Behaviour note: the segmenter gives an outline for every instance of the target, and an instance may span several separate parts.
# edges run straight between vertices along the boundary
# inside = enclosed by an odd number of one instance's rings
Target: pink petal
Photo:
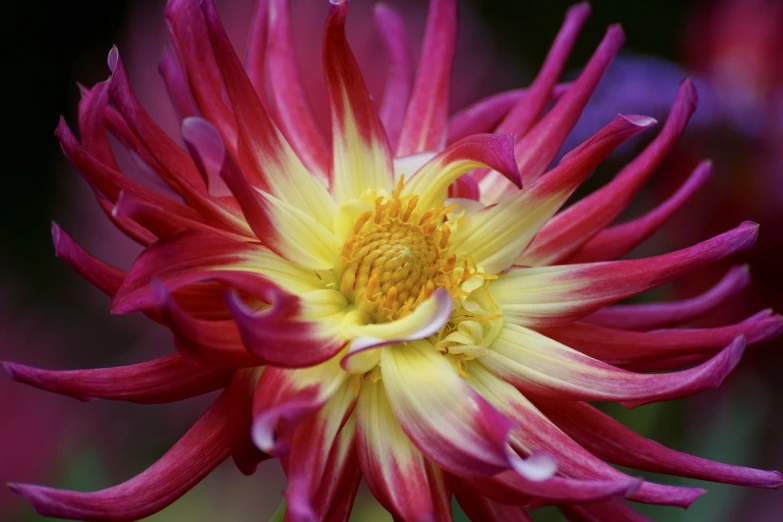
[[[654,522],[653,520],[640,514],[625,504],[615,500],[585,505],[578,505],[560,506],[559,508],[569,522],[604,522],[610,520],[613,522]]]
[[[254,310],[244,303],[236,293],[229,294],[228,305],[239,329],[244,344],[250,352],[271,364],[285,368],[298,368],[312,366],[335,356],[347,343],[334,333],[325,331],[318,321],[305,320],[302,316],[302,305],[300,299],[294,295],[271,286],[258,296],[270,305],[260,310]]]
[[[449,94],[456,41],[457,21],[457,0],[432,0],[429,7],[426,28],[411,98],[407,108],[395,156],[404,156],[427,151],[437,151],[442,149],[446,141],[449,104]]]
[[[575,125],[598,82],[625,40],[623,30],[618,26],[611,26],[595,53],[573,85],[537,125],[517,142],[516,148],[519,167],[524,176],[523,181],[529,182],[541,175],[555,157],[559,149]]]
[[[380,364],[383,382],[390,404],[404,431],[420,451],[437,465],[452,473],[473,476],[488,475],[511,469],[537,480],[545,480],[555,471],[550,459],[534,456],[530,462],[523,461],[509,446],[508,439],[513,422],[495,409],[461,379],[449,362],[426,341],[415,341],[402,345],[383,348]]]
[[[602,362],[529,330],[506,324],[491,348],[489,354],[482,359],[482,364],[496,374],[522,391],[536,396],[553,397],[575,400],[633,401],[633,406],[687,396],[708,389],[718,387],[739,362],[745,347],[744,337],[738,338],[718,354],[704,363],[684,371],[662,374],[640,374],[626,371]]]
[[[309,522],[315,520],[322,520],[329,506],[331,498],[337,491],[328,492],[334,481],[341,481],[343,474],[353,475],[354,470],[346,466],[329,469],[330,459],[332,464],[347,464],[346,458],[350,460],[349,454],[352,449],[342,445],[353,445],[353,431],[342,433],[343,427],[348,420],[356,400],[356,391],[353,383],[346,383],[318,412],[305,419],[297,427],[293,434],[286,472],[288,479],[288,487],[285,494],[288,504],[286,516],[293,522]],[[334,460],[329,457],[336,452],[342,452],[343,456]],[[332,474],[339,469],[342,473]],[[317,499],[321,495],[328,498]]]
[[[709,354],[726,345],[739,335],[744,336],[748,344],[754,344],[776,336],[783,330],[783,319],[779,316],[753,318],[733,325],[713,328],[693,329],[673,329],[644,332],[630,331],[577,322],[559,327],[538,329],[540,332],[597,359],[620,365],[677,356],[700,354]]]
[[[55,255],[66,262],[76,272],[100,290],[111,297],[115,295],[121,286],[126,276],[126,273],[93,257],[79,245],[63,230],[53,221],[51,229],[52,238],[55,250]]]
[[[145,404],[153,404],[174,402],[220,389],[227,385],[230,377],[230,372],[218,369],[199,368],[177,354],[138,364],[111,368],[62,371],[41,369],[8,362],[2,363],[2,368],[15,380],[45,390],[83,400],[101,399],[114,400],[123,400]]]
[[[241,368],[258,366],[266,363],[266,361],[249,352],[243,344],[236,323],[230,320],[210,321],[202,320],[183,310],[162,283],[155,281],[152,286],[163,318],[163,322],[172,332],[176,349],[185,356],[199,364],[223,368]]]
[[[653,234],[693,196],[708,181],[711,174],[711,163],[707,161],[699,164],[685,183],[670,197],[648,213],[634,220],[601,230],[579,249],[575,251],[574,255],[568,258],[568,263],[580,263],[609,260],[621,257],[629,252]]]
[[[105,116],[108,106],[108,90],[109,82],[99,82],[91,90],[81,87],[82,96],[79,102],[79,129],[82,144],[85,150],[89,154],[114,171],[120,171],[107,136]]]
[[[244,61],[244,67],[258,97],[261,102],[268,106],[266,82],[266,58],[267,52],[266,48],[268,39],[268,0],[259,0],[256,4],[255,11],[248,41],[246,53]]]
[[[712,312],[746,287],[750,283],[749,269],[747,265],[732,267],[720,281],[707,291],[695,297],[685,300],[667,303],[616,305],[599,310],[585,318],[585,322],[601,326],[633,330],[647,330],[674,326],[691,321]]]
[[[606,156],[624,141],[655,123],[653,118],[631,115],[627,116],[619,115],[609,124],[573,151],[552,171],[521,191],[516,191],[506,200],[465,217],[459,227],[452,236],[455,252],[462,250],[476,261],[486,273],[497,274],[508,268],[543,226],[565,202],[592,170],[597,167]]]
[[[671,281],[694,269],[708,264],[750,247],[757,240],[758,224],[746,222],[734,229],[688,248],[662,255],[645,259],[533,268],[515,267],[496,282],[493,287],[493,297],[509,319],[518,324],[533,325],[541,327],[567,324],[591,313],[602,307]],[[535,303],[525,301],[534,299]]]
[[[528,89],[513,89],[488,96],[454,113],[449,120],[447,145],[476,133],[492,132],[511,109],[522,99],[527,95]],[[557,100],[571,87],[570,83],[557,84],[552,92],[552,102]]]
[[[696,106],[696,91],[691,82],[686,80],[681,87],[665,125],[661,132],[646,149],[608,184],[585,198],[551,220],[523,255],[519,263],[533,266],[557,264],[575,252],[584,244],[615,219],[639,191],[644,183],[660,164],[682,134],[688,121]],[[701,185],[709,174],[710,163],[702,163],[694,175],[696,180],[688,189],[692,191]]]
[[[346,374],[340,369],[338,361],[334,360],[304,369],[283,369],[272,366],[265,368],[258,383],[253,402],[253,411],[254,419],[251,433],[254,442],[258,448],[265,452],[278,457],[286,456],[290,452],[296,428],[323,407],[345,382]]]
[[[277,120],[283,132],[306,167],[315,174],[327,179],[329,156],[325,137],[321,133],[313,115],[312,109],[305,96],[296,62],[291,27],[289,0],[269,0],[269,39],[267,43],[267,61],[268,73],[273,80],[269,82],[271,97],[271,101],[277,109]]]
[[[164,81],[168,94],[172,101],[177,117],[181,120],[187,117],[199,115],[199,113],[195,105],[188,85],[187,80],[174,52],[170,50],[166,50],[159,61],[158,66],[158,70]]]
[[[135,521],[153,514],[168,506],[192,488],[229,456],[229,450],[225,427],[225,399],[221,396],[181,439],[159,460],[139,475],[117,486],[91,493],[76,492],[24,484],[9,484],[12,490],[26,497],[40,515],[74,520],[97,521]]]
[[[589,404],[585,403],[565,401],[546,401],[541,403],[542,411],[579,444],[599,458],[630,468],[751,487],[777,489],[783,484],[783,478],[778,471],[765,471],[719,463],[672,450],[636,433]]]
[[[270,457],[257,449],[251,438],[252,419],[252,405],[255,392],[262,370],[261,368],[246,368],[235,371],[226,392],[227,407],[226,414],[227,435],[232,459],[239,470],[245,475],[252,475],[256,470],[258,464]]]
[[[463,482],[455,477],[450,477],[449,482],[453,488],[456,499],[458,503],[470,520],[481,521],[510,522],[532,522],[532,518],[528,515],[526,509],[520,506],[512,506],[495,501],[483,495],[479,492],[469,483]]]
[[[379,110],[379,115],[385,129],[392,149],[396,148],[399,140],[406,108],[409,100],[413,75],[412,53],[410,47],[404,19],[400,13],[386,4],[379,3],[374,6],[374,20],[384,42],[388,53],[389,65],[385,87]]]
[[[165,15],[170,37],[189,84],[190,91],[201,114],[215,125],[230,149],[234,150],[237,142],[237,124],[234,113],[224,100],[220,71],[215,58],[215,50],[210,44],[204,17],[199,7],[200,2],[192,0],[169,0],[166,6]]]
[[[153,160],[157,171],[168,185],[181,194],[186,203],[198,212],[207,223],[241,234],[248,232],[246,224],[238,218],[236,209],[224,200],[220,201],[208,197],[207,190],[201,177],[190,156],[168,137],[143,108],[130,87],[123,65],[115,47],[109,55],[109,61],[112,72],[110,91],[111,96],[129,129]]]
[[[570,7],[566,13],[565,19],[548,53],[544,63],[526,93],[511,110],[500,124],[496,132],[513,133],[520,139],[527,134],[539,118],[550,100],[557,81],[561,75],[579,33],[590,13],[591,9],[589,3],[580,3]],[[573,88],[577,89],[584,88],[578,82]]]
[[[382,384],[365,381],[362,386],[356,410],[357,424],[357,446],[359,459],[365,480],[376,499],[396,518],[403,520],[430,521],[442,520],[447,516],[443,513],[438,514],[439,497],[450,498],[450,493],[445,485],[442,472],[424,457],[406,436],[392,411]]]
[[[393,172],[392,157],[385,131],[345,35],[345,19],[349,2],[343,1],[330,4],[323,41],[323,63],[331,107],[333,148],[332,155],[332,192],[339,202],[358,197],[368,188],[391,190]]]
[[[193,230],[189,230],[160,242],[145,250],[137,259],[114,298],[112,305],[113,313],[128,313],[155,307],[158,303],[158,298],[153,290],[152,282],[157,279],[172,291],[191,283],[208,280],[220,280],[252,293],[259,293],[270,284],[255,272],[242,270],[241,262],[253,259],[254,254],[262,255],[268,251],[259,245],[236,241],[220,235]]]

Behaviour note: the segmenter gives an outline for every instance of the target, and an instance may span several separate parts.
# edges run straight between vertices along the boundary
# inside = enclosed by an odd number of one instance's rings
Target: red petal
[[[258,368],[248,368],[235,371],[226,392],[227,408],[227,434],[232,458],[238,469],[245,475],[252,475],[256,470],[258,464],[270,457],[257,449],[250,436],[252,425],[252,405],[255,392],[262,369]]]
[[[672,450],[636,433],[587,403],[564,401],[547,401],[540,404],[542,412],[554,422],[579,444],[598,457],[619,465],[642,470],[752,487],[777,489],[783,483],[783,479],[780,473],[775,471],[765,471],[719,463]]]
[[[620,26],[613,26],[608,29],[606,35],[593,56],[573,85],[537,125],[517,142],[516,149],[520,170],[525,175],[523,182],[529,182],[541,175],[555,157],[562,144],[575,125],[583,109],[603,74],[624,42],[624,35]]]
[[[544,228],[522,257],[520,264],[537,266],[557,264],[574,252],[615,219],[639,191],[644,183],[661,163],[681,135],[696,105],[696,91],[691,82],[686,80],[682,85],[672,108],[671,113],[660,133],[646,149],[608,184],[580,201],[551,220]],[[702,163],[694,174],[696,180],[688,187],[691,192],[700,186],[709,174],[710,167],[709,163]]]
[[[294,150],[308,169],[323,178],[328,179],[329,153],[326,144],[326,140],[319,128],[305,94],[296,64],[296,58],[291,30],[290,9],[289,0],[269,0],[269,39],[267,45],[267,63],[269,75],[273,80],[269,82],[271,97],[277,111],[277,120]]]
[[[192,488],[229,456],[225,425],[225,399],[221,396],[181,439],[158,461],[139,475],[117,486],[91,493],[76,492],[24,484],[10,484],[11,489],[27,498],[39,514],[52,517],[99,522],[108,521],[135,521],[153,514],[168,506]]]
[[[405,26],[405,21],[400,13],[386,4],[379,3],[374,6],[374,17],[376,25],[383,39],[388,53],[389,67],[383,96],[380,105],[379,114],[389,140],[391,149],[395,149],[399,140],[406,108],[409,102],[413,73],[412,54],[409,44],[409,40]]]
[[[126,273],[95,258],[83,249],[63,230],[56,223],[52,223],[51,231],[56,255],[67,263],[80,275],[110,297],[114,297],[126,277]]]
[[[230,380],[230,372],[226,370],[199,368],[177,354],[138,364],[109,368],[62,371],[48,370],[30,367],[14,363],[2,363],[4,370],[15,380],[38,388],[83,400],[101,399],[114,400],[122,400],[145,404],[153,404],[173,402],[200,395],[225,387]]]
[[[457,20],[457,0],[432,0],[429,7],[426,28],[411,98],[407,108],[395,156],[405,156],[422,152],[440,150],[445,145],[452,69],[456,42]]]

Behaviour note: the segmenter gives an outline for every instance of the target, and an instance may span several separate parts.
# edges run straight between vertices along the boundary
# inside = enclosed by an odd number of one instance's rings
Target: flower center
[[[454,296],[462,279],[470,270],[455,270],[457,259],[449,250],[450,229],[444,218],[453,208],[443,206],[422,212],[417,209],[418,195],[401,197],[402,180],[390,197],[380,197],[375,200],[375,209],[362,214],[355,223],[351,235],[343,246],[340,280],[340,290],[349,300],[369,313],[376,322],[389,321],[408,315],[438,288],[445,288]]]

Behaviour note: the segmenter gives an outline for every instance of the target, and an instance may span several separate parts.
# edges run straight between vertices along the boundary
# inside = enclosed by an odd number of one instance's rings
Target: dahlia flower
[[[42,515],[85,520],[136,520],[166,507],[229,457],[248,475],[265,459],[279,458],[288,476],[286,520],[347,520],[361,478],[396,520],[451,520],[452,494],[472,520],[528,520],[529,510],[554,503],[571,520],[644,520],[619,499],[686,507],[705,490],[656,484],[623,473],[608,464],[755,487],[780,487],[781,474],[716,463],[670,450],[635,434],[588,403],[609,400],[631,406],[686,396],[718,385],[739,361],[745,346],[781,332],[781,318],[765,311],[737,324],[711,329],[672,328],[713,310],[747,284],[747,268],[734,268],[707,294],[681,303],[613,304],[751,246],[758,230],[751,222],[684,250],[646,259],[615,261],[652,233],[706,181],[711,165],[702,162],[677,194],[638,220],[609,227],[682,133],[697,101],[691,81],[684,81],[660,134],[604,188],[560,212],[580,183],[623,141],[654,125],[652,117],[621,115],[548,168],[624,38],[621,28],[612,26],[575,82],[555,85],[589,9],[585,3],[571,7],[540,72],[528,89],[501,93],[449,117],[448,96],[456,27],[456,0],[433,0],[412,86],[400,17],[390,7],[378,6],[376,19],[389,47],[389,74],[383,98],[372,101],[344,34],[348,2],[332,1],[323,35],[323,67],[331,109],[331,139],[317,131],[293,60],[286,0],[272,0],[259,6],[244,67],[228,40],[212,0],[170,0],[166,12],[174,50],[162,64],[163,75],[182,122],[183,148],[166,135],[136,100],[116,48],[109,55],[110,79],[85,90],[80,110],[81,143],[62,122],[56,132],[65,153],[90,184],[110,220],[145,247],[127,274],[92,257],[55,224],[53,232],[56,254],[111,297],[113,313],[142,312],[172,330],[176,354],[122,368],[52,371],[5,363],[15,380],[78,398],[161,403],[221,390],[213,404],[175,446],[150,468],[123,484],[89,494],[14,483]],[[140,157],[177,195],[159,193],[122,175],[108,141],[107,131]]]

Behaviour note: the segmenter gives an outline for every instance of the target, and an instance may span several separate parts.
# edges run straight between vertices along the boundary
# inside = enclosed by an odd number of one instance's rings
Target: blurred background
[[[142,317],[110,316],[107,299],[54,258],[49,229],[54,219],[98,258],[127,269],[137,248],[112,228],[78,175],[65,161],[52,134],[61,114],[75,125],[80,83],[89,86],[108,77],[105,57],[112,44],[118,44],[140,98],[165,129],[176,135],[177,124],[157,72],[157,60],[166,45],[163,0],[8,2],[2,15],[3,117],[0,261],[0,358],[44,367],[68,369],[129,364],[170,352],[170,338],[161,328]],[[733,322],[770,306],[783,311],[783,146],[783,2],[776,0],[661,0],[654,2],[599,0],[569,62],[572,72],[583,66],[609,24],[622,23],[628,36],[624,54],[615,62],[583,116],[570,144],[576,144],[620,112],[664,117],[682,77],[691,75],[699,86],[701,105],[684,140],[626,215],[638,216],[669,195],[702,158],[714,159],[714,178],[688,206],[632,256],[655,254],[686,246],[749,219],[761,223],[761,238],[753,252],[663,288],[643,298],[679,298],[693,296],[715,283],[731,263],[750,262],[753,284],[714,318]],[[161,407],[102,402],[82,403],[0,380],[0,482],[25,481],[83,490],[99,489],[123,481],[147,467],[175,441],[202,411],[208,397]],[[752,347],[723,388],[688,399],[626,411],[612,408],[612,412],[637,431],[677,449],[721,461],[770,469],[783,469],[783,418],[778,400],[783,398],[781,342],[775,340]],[[541,63],[571,1],[462,1],[460,38],[452,102],[455,110],[489,93],[527,84]],[[266,520],[275,510],[285,483],[276,463],[266,462],[256,476],[245,479],[228,462],[180,501],[149,520]],[[781,521],[783,493],[708,484],[710,492],[688,509],[641,507],[658,521]],[[383,51],[368,20],[372,1],[355,0],[348,27],[372,89],[380,89],[385,73],[372,58]],[[299,48],[306,60],[317,60],[325,1],[293,0]],[[254,2],[250,0],[217,1],[236,48],[243,49]],[[19,522],[38,520],[24,501],[0,487],[0,521]],[[419,1],[388,0],[405,12],[413,40],[420,40],[427,6]],[[623,149],[593,175],[589,189],[609,179],[636,149],[633,145]],[[378,506],[365,498],[355,509],[355,520],[385,520]],[[310,67],[304,74],[317,89],[319,69]],[[128,156],[127,168],[144,177],[143,169]],[[539,520],[559,520],[544,509]]]

